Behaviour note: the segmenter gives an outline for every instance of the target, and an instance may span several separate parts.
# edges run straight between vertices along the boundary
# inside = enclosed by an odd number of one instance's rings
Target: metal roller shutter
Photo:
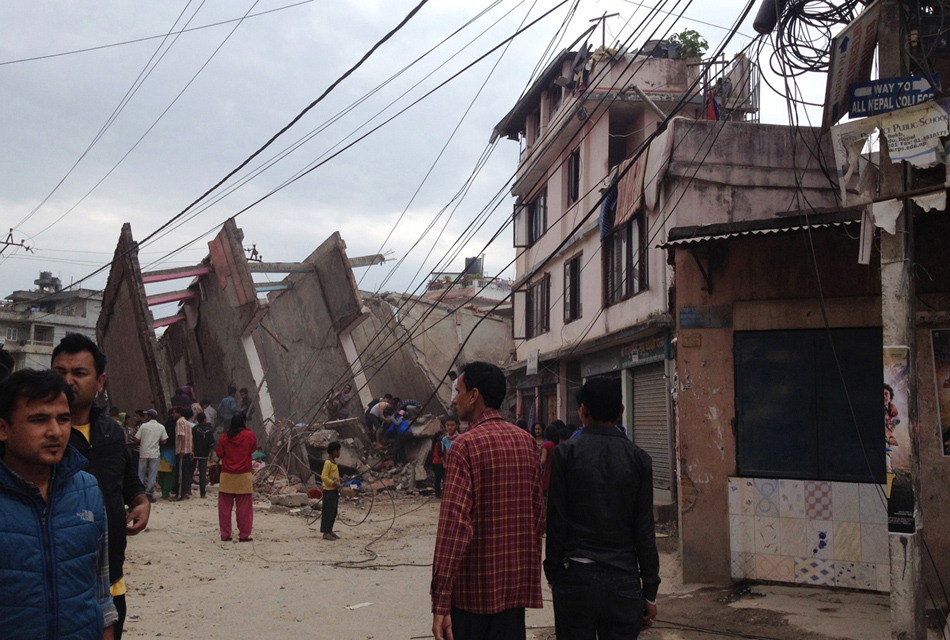
[[[670,431],[669,426],[669,401],[663,363],[659,363],[633,369],[633,421],[633,441],[652,456],[654,487],[666,489],[670,488],[672,479]]]

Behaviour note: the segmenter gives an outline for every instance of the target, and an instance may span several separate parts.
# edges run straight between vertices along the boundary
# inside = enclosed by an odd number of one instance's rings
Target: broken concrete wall
[[[210,255],[204,262],[212,268],[210,273],[199,278],[189,288],[197,289],[198,295],[184,303],[182,311],[186,319],[168,327],[160,342],[164,366],[174,374],[174,387],[181,387],[189,381],[193,382],[200,398],[209,398],[214,406],[226,395],[228,385],[233,384],[237,388],[247,387],[256,407],[251,413],[250,425],[260,440],[265,435],[263,420],[272,416],[263,414],[257,393],[257,384],[249,363],[248,352],[250,332],[257,324],[263,311],[257,297],[252,277],[242,248],[243,232],[229,219],[215,238],[209,243]]]
[[[149,310],[138,257],[138,248],[132,237],[130,224],[126,223],[122,227],[104,295],[101,312],[96,328],[97,342],[108,358],[106,387],[110,404],[128,410],[153,407],[163,414],[168,400],[171,383],[164,368],[158,366],[158,346],[152,326],[153,318]]]
[[[346,244],[337,231],[303,261],[313,269],[307,273],[292,273],[282,282],[288,289],[268,295],[269,310],[254,334],[260,345],[267,372],[269,388],[277,414],[296,422],[309,422],[326,414],[323,405],[331,391],[339,392],[345,383],[352,383],[350,367],[341,347],[338,334],[360,318],[362,306],[355,280],[346,255]],[[358,399],[354,397],[349,409],[350,415],[359,415],[361,411]]]
[[[373,312],[373,320],[353,333],[361,349],[370,343],[370,339],[379,334],[363,359],[375,395],[390,392],[403,398],[410,397],[425,402],[438,385],[438,396],[423,411],[441,413],[450,408],[451,384],[446,375],[449,370],[458,369],[465,362],[483,360],[504,367],[512,358],[513,344],[510,319],[487,314],[470,307],[454,307],[406,294],[387,294],[382,297],[375,296],[366,300],[366,304]]]
[[[435,384],[418,363],[410,336],[396,314],[396,301],[387,294],[387,298],[376,295],[364,296],[364,305],[370,310],[370,317],[353,331],[353,339],[361,355],[360,360],[373,396],[378,398],[387,392],[402,399],[414,399],[426,404],[422,412],[442,414],[447,410],[448,403],[439,398],[427,403],[432,396]],[[446,345],[445,350],[450,351],[452,345]]]

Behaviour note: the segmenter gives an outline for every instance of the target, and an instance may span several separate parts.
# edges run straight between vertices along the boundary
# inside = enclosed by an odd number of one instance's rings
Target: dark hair
[[[211,403],[210,400],[206,399],[202,399],[199,403],[201,406],[205,406],[206,405],[210,406]]]
[[[186,419],[189,419],[193,417],[194,413],[190,406],[179,406],[177,407],[173,407],[173,410],[177,412]]]
[[[504,374],[498,366],[486,362],[477,361],[468,364],[463,368],[464,384],[468,390],[477,389],[482,397],[487,408],[496,410],[500,408],[506,394],[507,386]]]
[[[886,390],[890,392],[891,398],[893,401],[894,397],[894,390],[889,384],[885,383],[884,384],[884,390]]]
[[[90,352],[94,360],[96,371],[96,377],[100,376],[105,372],[106,364],[106,356],[96,344],[93,340],[82,334],[76,333],[68,333],[53,350],[51,361],[54,361],[62,353],[73,355],[86,351]]]
[[[397,406],[401,404],[401,398],[397,397],[391,397],[389,401],[388,400],[388,404],[395,405]]]
[[[0,418],[9,423],[19,398],[24,397],[27,401],[36,400],[52,401],[64,394],[71,404],[73,397],[73,392],[63,377],[51,370],[40,371],[31,369],[23,369],[12,374],[0,383]]]
[[[393,394],[387,393],[383,395],[383,399],[390,399],[394,396],[391,395]]]
[[[183,395],[184,393],[184,389],[180,387],[178,389],[177,387],[175,393],[178,395]]]
[[[515,424],[521,429],[529,432],[529,428],[527,422],[523,419],[518,419]]]
[[[606,423],[614,421],[618,418],[622,410],[623,405],[620,381],[601,376],[588,379],[583,386],[577,396],[578,405],[585,405],[593,420],[600,423]]]
[[[558,419],[553,421],[548,425],[550,426],[554,426],[559,432],[563,429],[567,427],[564,422]]]
[[[246,417],[243,413],[239,412],[232,416],[227,435],[229,439],[236,437],[240,432],[246,428]]]
[[[459,425],[460,421],[457,415],[453,413],[446,415],[445,422],[447,423],[451,421]]]
[[[543,436],[546,440],[558,443],[561,441],[560,433],[557,427],[552,424],[545,428]]]
[[[249,393],[248,388],[244,387],[246,388],[241,388],[240,391],[242,393],[247,394]]]
[[[533,435],[534,433],[534,429],[539,425],[541,426],[542,434],[545,432],[546,426],[545,424],[539,421],[537,421],[531,425],[530,433]]]
[[[232,396],[237,392],[237,388],[232,385],[229,385],[227,390],[227,394],[228,396]]]
[[[120,408],[116,406],[112,406],[109,410],[109,415],[112,416],[118,416],[120,413]]]
[[[198,412],[195,417],[196,420],[198,424],[202,424],[203,423],[207,420],[207,415],[203,412]]]
[[[333,441],[328,444],[327,449],[328,454],[338,451],[342,449],[342,445],[337,441]]]
[[[448,372],[448,377],[453,380],[457,379],[458,375],[457,375],[456,371],[453,370]]]

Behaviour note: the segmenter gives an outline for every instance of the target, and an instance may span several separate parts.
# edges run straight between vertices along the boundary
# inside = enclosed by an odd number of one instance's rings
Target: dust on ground
[[[345,640],[418,640],[431,637],[429,586],[439,504],[437,499],[382,492],[374,499],[342,500],[336,528],[342,539],[325,542],[319,532],[319,520],[273,511],[269,505],[255,504],[253,542],[221,542],[217,522],[217,492],[212,486],[206,499],[154,503],[148,529],[129,540],[126,565],[128,615],[126,637],[262,639],[276,637],[324,637]],[[640,637],[661,640],[753,637],[783,640],[885,640],[890,637],[888,595],[778,586],[742,584],[727,588],[681,584],[675,536],[660,539],[662,579],[657,627]],[[550,590],[544,585],[544,609],[527,611],[528,639],[555,640]]]

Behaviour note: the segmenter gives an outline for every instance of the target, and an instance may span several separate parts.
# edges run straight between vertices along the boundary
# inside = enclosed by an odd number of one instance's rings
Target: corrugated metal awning
[[[829,214],[799,215],[772,219],[676,228],[672,229],[667,240],[655,246],[663,249],[722,240],[745,236],[796,232],[809,228],[814,229],[846,226],[860,223],[860,213],[848,211]]]

